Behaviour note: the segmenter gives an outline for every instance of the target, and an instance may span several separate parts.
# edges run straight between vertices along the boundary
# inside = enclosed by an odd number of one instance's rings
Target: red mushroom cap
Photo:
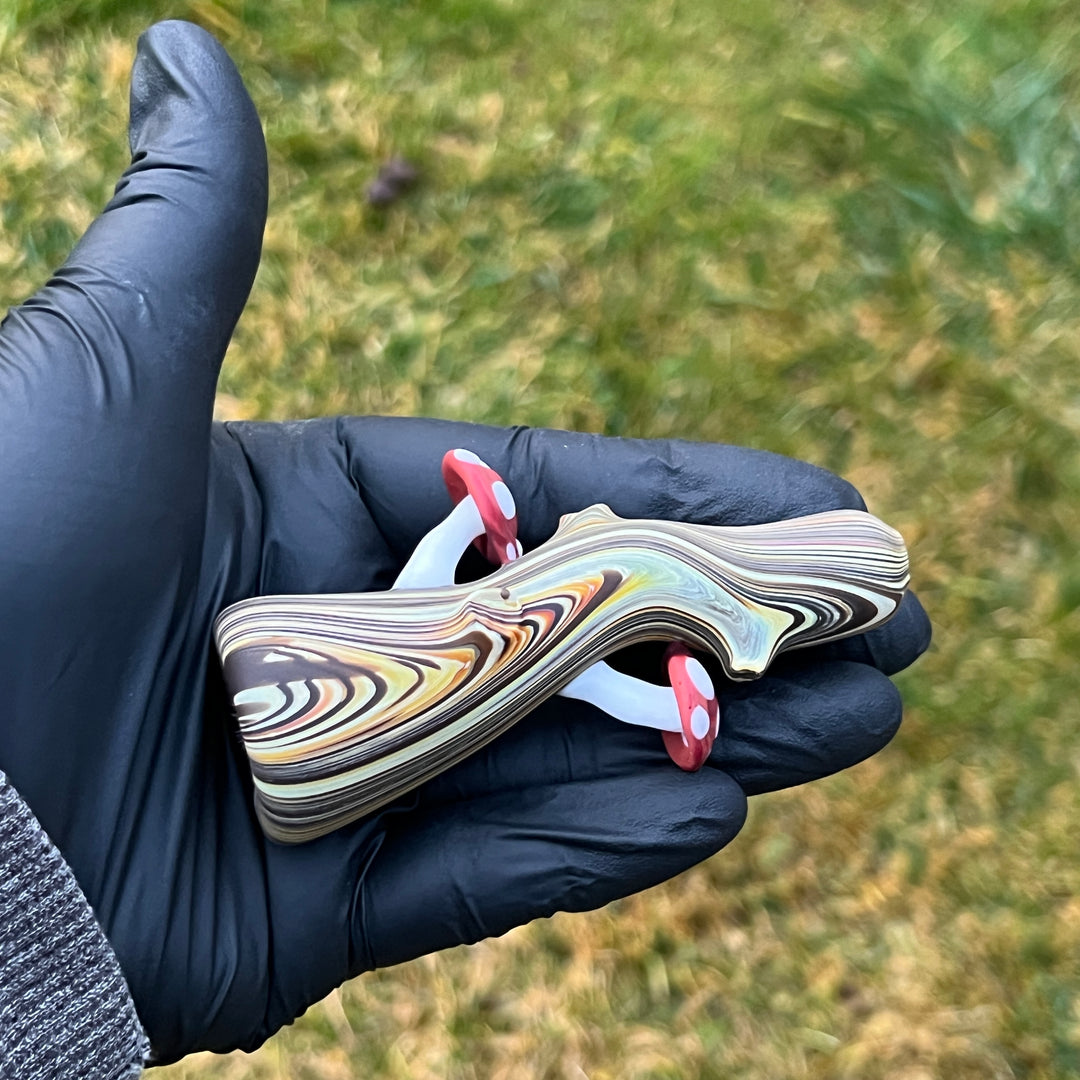
[[[442,476],[455,505],[471,495],[476,505],[486,532],[473,542],[490,562],[502,565],[519,557],[523,551],[517,536],[517,519],[515,502],[509,489],[498,474],[470,450],[454,449],[446,453],[442,461]]]
[[[668,646],[665,657],[669,680],[676,695],[682,728],[682,733],[663,731],[662,736],[669,755],[678,766],[687,771],[695,771],[701,768],[712,749],[719,727],[719,711],[718,700],[710,678],[704,667],[682,643],[675,642]]]

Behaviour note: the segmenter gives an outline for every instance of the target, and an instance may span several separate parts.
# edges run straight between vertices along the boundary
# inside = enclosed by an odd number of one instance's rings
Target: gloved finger
[[[758,681],[729,687],[721,696],[721,727],[708,764],[730,774],[749,795],[785,788],[827,776],[858,763],[883,748],[895,734],[901,721],[901,700],[895,685],[876,668],[848,661],[808,663],[792,654]]]
[[[782,519],[837,508],[864,508],[861,498],[851,485],[819,467],[763,451],[708,443],[627,439],[545,429],[501,428],[443,421],[372,418],[341,420],[340,434],[349,448],[350,473],[384,534],[404,557],[449,505],[438,468],[444,451],[457,446],[473,450],[503,477],[517,501],[520,535],[526,547],[533,546],[553,534],[561,514],[603,501],[619,516],[689,521],[708,524],[741,525]]]
[[[527,787],[453,805],[420,810],[391,820],[383,843],[361,882],[353,918],[353,973],[400,962],[440,949],[503,933],[517,925],[561,911],[587,911],[670,878],[718,851],[736,835],[746,816],[745,797],[736,783],[716,770],[704,770],[692,775],[652,767],[605,778]]]
[[[528,548],[551,536],[560,515],[602,500],[623,516],[672,518],[715,524],[747,524],[862,504],[857,492],[846,482],[812,465],[764,452],[711,444],[615,439],[557,431],[494,428],[470,424],[396,418],[337,418],[298,424],[229,424],[222,439],[221,468],[252,475],[252,510],[244,516],[265,531],[248,546],[263,552],[257,582],[237,582],[234,593],[348,591],[388,587],[422,535],[451,510],[438,465],[446,450],[459,445],[472,449],[504,476],[517,502],[520,533]],[[898,617],[877,632],[869,645],[850,642],[831,655],[873,662],[890,672],[906,667],[926,648],[930,626],[917,600],[911,599]]]
[[[0,340],[0,357],[14,364],[21,378],[12,385],[29,394],[47,389],[51,406],[70,415],[127,412],[142,422],[141,429],[163,437],[169,429],[190,426],[196,408],[204,431],[208,424],[218,368],[257,269],[265,218],[267,189],[265,148],[258,118],[236,70],[219,43],[195,25],[175,21],[156,24],[141,37],[132,73],[129,135],[132,159],[110,202],[47,285],[7,317]]]

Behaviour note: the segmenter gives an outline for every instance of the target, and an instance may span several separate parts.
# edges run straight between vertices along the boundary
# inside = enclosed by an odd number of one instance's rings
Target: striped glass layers
[[[285,843],[311,840],[371,812],[484,746],[591,664],[620,648],[646,640],[680,640],[713,654],[731,679],[752,679],[762,674],[779,651],[835,640],[880,625],[894,613],[908,584],[908,556],[899,534],[866,512],[837,511],[763,525],[727,527],[619,518],[601,504],[563,518],[553,539],[478,582],[437,588],[336,595],[265,596],[226,608],[215,624],[216,642],[253,772],[258,816],[268,837]]]

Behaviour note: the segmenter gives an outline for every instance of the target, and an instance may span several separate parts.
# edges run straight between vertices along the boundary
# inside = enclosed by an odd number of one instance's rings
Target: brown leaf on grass
[[[420,175],[418,169],[403,157],[395,156],[380,168],[377,177],[367,189],[367,199],[371,205],[379,207],[387,206],[397,201],[417,184]]]

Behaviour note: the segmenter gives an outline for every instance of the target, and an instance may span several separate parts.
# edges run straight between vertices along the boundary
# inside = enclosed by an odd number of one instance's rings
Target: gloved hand
[[[666,879],[721,849],[739,830],[749,795],[800,783],[851,765],[885,745],[899,723],[900,704],[887,675],[908,665],[928,645],[929,624],[914,598],[879,632],[784,659],[767,678],[722,694],[722,730],[708,766],[692,776],[672,767],[656,733],[626,727],[579,703],[555,698],[484,751],[383,812],[306,846],[282,847],[265,841],[254,819],[250,779],[211,645],[211,621],[226,604],[258,593],[369,590],[387,587],[419,538],[450,509],[438,469],[446,448],[472,448],[501,473],[518,499],[522,540],[530,548],[552,534],[559,514],[602,499],[621,515],[740,525],[861,503],[851,486],[811,466],[764,453],[719,446],[612,440],[583,435],[402,419],[325,419],[299,423],[211,425],[218,368],[256,269],[266,207],[266,163],[258,118],[233,66],[211,36],[175,21],[144,35],[132,75],[130,165],[109,205],[50,283],[4,320],[0,337],[0,679],[4,692],[0,763],[73,868],[116,951],[160,1062],[200,1049],[252,1048],[350,976],[461,942],[471,942],[557,910],[587,910]]]

